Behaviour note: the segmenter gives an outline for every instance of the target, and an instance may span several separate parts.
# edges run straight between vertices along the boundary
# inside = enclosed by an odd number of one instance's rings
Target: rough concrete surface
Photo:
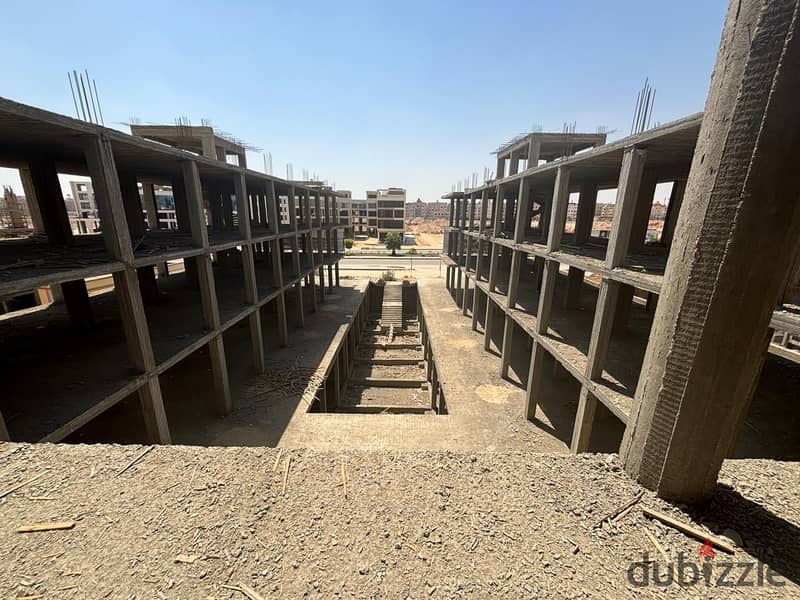
[[[560,456],[531,453],[331,452],[245,448],[156,447],[120,475],[120,471],[142,452],[141,446],[25,445],[0,444],[0,478],[3,490],[45,472],[43,476],[0,500],[0,593],[4,598],[246,598],[240,592],[223,587],[246,584],[264,597],[432,598],[635,597],[792,598],[800,594],[797,544],[799,464],[735,460],[726,464],[720,489],[706,511],[689,515],[645,493],[642,503],[615,524],[594,528],[598,520],[634,496],[639,489],[621,470],[615,457],[603,455]],[[742,543],[734,560],[751,562],[761,555],[779,572],[783,587],[632,587],[626,580],[627,569],[644,551],[664,564],[645,532],[649,530],[674,560],[680,550],[694,562],[701,542],[644,518],[639,506],[655,507],[689,523],[693,519]],[[75,520],[74,529],[16,534],[20,525],[51,521]],[[342,482],[342,463],[349,479],[345,498]],[[727,558],[718,551],[716,564]]]

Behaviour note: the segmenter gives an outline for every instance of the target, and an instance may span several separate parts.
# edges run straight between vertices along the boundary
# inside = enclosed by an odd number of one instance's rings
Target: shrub
[[[344,240],[344,246],[346,249],[350,249],[353,247],[354,241],[353,239],[347,238],[345,239]]]
[[[394,281],[396,280],[395,276],[394,271],[388,270],[390,271],[384,271],[381,276],[382,281]]]

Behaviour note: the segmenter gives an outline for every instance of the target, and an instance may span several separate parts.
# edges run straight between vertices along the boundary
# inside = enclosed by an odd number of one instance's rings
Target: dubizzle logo
[[[773,571],[770,566],[760,562],[745,561],[739,562],[715,560],[716,554],[712,542],[707,539],[699,548],[699,563],[688,559],[683,551],[677,554],[677,559],[663,566],[654,560],[650,560],[649,552],[643,552],[642,561],[630,564],[627,573],[628,583],[636,587],[647,587],[651,585],[658,587],[666,587],[676,584],[682,587],[689,587],[704,582],[706,586],[725,587],[761,587],[766,586],[783,587],[786,583],[777,572]]]
[[[713,545],[709,539],[708,539],[701,545],[699,553],[701,559],[715,559],[715,553]]]

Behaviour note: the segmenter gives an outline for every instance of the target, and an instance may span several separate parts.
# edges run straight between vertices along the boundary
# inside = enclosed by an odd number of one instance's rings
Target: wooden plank
[[[730,554],[735,554],[735,547],[726,541],[712,534],[707,533],[696,527],[678,520],[666,514],[647,507],[643,506],[642,511],[645,516],[655,519],[703,542],[709,542],[716,547]]]
[[[72,529],[76,525],[76,521],[53,521],[55,522],[50,522],[31,524],[19,526],[16,530],[17,533],[43,532],[57,530],[67,530]]]
[[[4,490],[0,494],[0,500],[25,486],[30,484],[36,481],[45,475],[46,475],[46,472],[41,472],[31,478],[27,479]]]

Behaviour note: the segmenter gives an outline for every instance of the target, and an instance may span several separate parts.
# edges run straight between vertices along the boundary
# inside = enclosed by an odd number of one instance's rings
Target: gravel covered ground
[[[224,587],[244,584],[264,597],[450,598],[521,597],[614,598],[642,597],[795,598],[800,594],[800,529],[800,464],[765,461],[729,461],[724,467],[717,495],[703,511],[690,514],[645,494],[638,506],[613,525],[595,526],[601,518],[633,497],[640,490],[619,468],[614,456],[517,453],[480,453],[324,452],[251,448],[155,447],[124,472],[119,472],[146,448],[137,446],[0,445],[0,493],[43,472],[39,478],[0,499],[0,598],[247,598],[241,591]],[[633,587],[627,580],[628,566],[646,551],[663,566],[664,562],[644,531],[649,531],[674,561],[679,551],[695,562],[701,542],[643,517],[640,506],[650,506],[729,537],[742,546],[733,559],[746,563],[762,558],[780,574],[774,577],[785,586],[722,587],[705,586]],[[71,530],[16,534],[18,526],[49,521],[76,521]],[[718,551],[712,571],[715,579],[728,555]],[[349,480],[345,498],[342,464]]]

